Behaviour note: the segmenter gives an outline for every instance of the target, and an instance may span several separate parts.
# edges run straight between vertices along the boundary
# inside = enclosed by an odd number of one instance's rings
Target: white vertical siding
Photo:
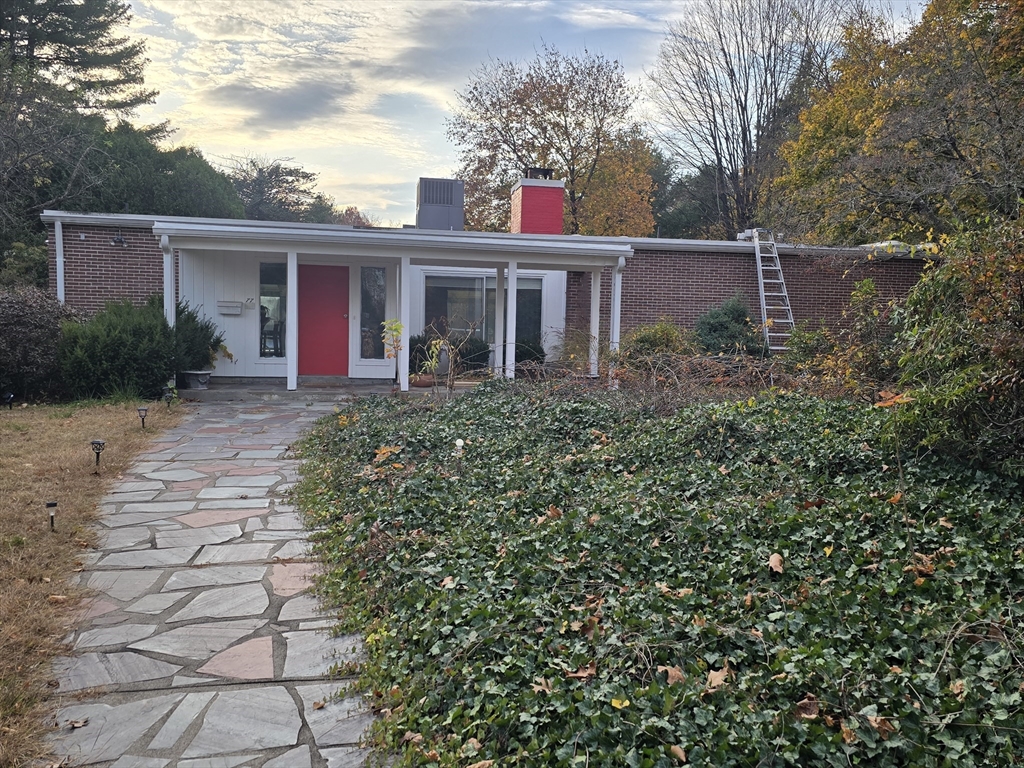
[[[285,254],[267,254],[260,256],[245,253],[206,251],[196,254],[184,250],[181,254],[181,297],[202,315],[212,319],[225,336],[224,344],[235,360],[217,357],[214,376],[267,377],[286,377],[287,358],[260,358],[259,340],[260,326],[259,299],[259,263],[285,263]],[[218,301],[242,302],[242,312],[238,316],[218,313]],[[286,349],[287,356],[295,354],[295,349]]]

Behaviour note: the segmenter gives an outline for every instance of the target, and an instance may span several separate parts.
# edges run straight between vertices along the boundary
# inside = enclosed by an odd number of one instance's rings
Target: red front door
[[[299,264],[298,269],[298,374],[318,376],[347,376],[349,352],[349,267]]]

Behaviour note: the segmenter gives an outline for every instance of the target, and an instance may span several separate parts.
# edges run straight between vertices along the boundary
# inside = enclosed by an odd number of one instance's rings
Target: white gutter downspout
[[[65,266],[62,222],[58,220],[54,222],[55,226],[54,232],[55,236],[56,284],[56,291],[58,300],[63,304],[65,301]]]
[[[163,300],[165,317],[169,326],[173,328],[176,320],[176,306],[174,286],[173,255],[173,250],[170,245],[168,235],[162,235],[160,239],[160,246],[163,256]]]

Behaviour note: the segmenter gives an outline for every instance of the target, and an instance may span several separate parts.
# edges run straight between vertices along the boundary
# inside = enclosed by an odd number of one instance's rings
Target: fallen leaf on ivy
[[[759,630],[755,628],[750,630],[751,635],[759,639],[763,639],[763,633]]]
[[[553,504],[549,506],[547,512],[547,516],[552,519],[557,519],[562,517],[564,512]]]
[[[729,674],[729,669],[727,664],[720,670],[710,670],[708,673],[706,692],[714,692],[726,682]]]
[[[612,706],[617,709],[622,709],[627,707],[631,704],[628,699],[621,700],[616,698],[612,698],[611,701]]]
[[[401,743],[410,743],[418,744],[422,742],[423,736],[419,733],[414,732],[410,731],[406,731],[404,735],[401,740]]]
[[[567,672],[565,677],[573,679],[587,679],[596,675],[596,661],[592,661],[589,665],[579,667],[576,672]]]
[[[325,702],[323,701],[314,701],[313,705],[313,709],[315,710],[319,710],[324,708],[325,706]]]
[[[657,666],[657,672],[666,672],[666,681],[668,685],[671,685],[684,682],[686,678],[682,670],[679,666]]]
[[[454,588],[454,578],[450,575],[441,580],[439,586],[442,588]]]
[[[781,574],[784,572],[783,565],[783,557],[778,553],[773,553],[769,558],[768,564],[771,571]]]
[[[895,728],[889,720],[889,719],[883,717],[869,716],[867,718],[868,722],[878,733],[883,740],[887,739],[890,734],[895,731]]]
[[[938,522],[940,526],[951,529],[955,526],[945,517],[941,517]]]
[[[903,497],[903,492],[899,491],[887,500],[891,504],[897,504],[901,501]]]
[[[494,764],[495,760],[485,760],[470,764],[467,768],[491,768]]]
[[[687,763],[687,756],[685,750],[681,747],[677,745],[673,745],[669,750],[671,755],[680,763]]]
[[[744,599],[744,603],[745,607],[749,608],[752,606],[753,598],[752,593],[747,593]]]
[[[819,706],[818,701],[813,694],[808,693],[803,700],[797,703],[796,708],[796,714],[798,718],[806,720],[812,720],[817,718],[819,713]]]
[[[482,746],[481,742],[475,738],[471,737],[466,741],[461,750],[461,754],[464,756],[470,757],[476,754]]]
[[[534,693],[552,693],[552,683],[547,679],[542,677],[534,678],[535,682],[531,686]]]
[[[404,464],[399,462],[396,462],[391,465],[394,469],[400,470],[403,469],[405,465]]]
[[[834,550],[834,546],[830,545],[823,548],[823,550],[827,557],[831,555],[831,554]]]
[[[730,470],[724,465],[718,466],[718,470],[721,474],[726,475],[730,474]]]
[[[440,757],[439,753],[435,750],[430,750],[430,751],[422,753],[424,757],[427,761],[432,761],[434,762],[439,761]]]
[[[950,690],[959,700],[963,700],[965,689],[965,684],[964,680],[955,680],[950,686]]]
[[[844,743],[851,744],[857,741],[856,733],[844,723],[841,726],[841,735]]]

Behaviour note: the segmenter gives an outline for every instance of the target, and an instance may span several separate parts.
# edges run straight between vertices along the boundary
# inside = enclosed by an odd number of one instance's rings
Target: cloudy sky
[[[686,13],[686,0],[130,0],[134,14],[130,33],[146,39],[148,59],[147,85],[160,90],[156,103],[139,111],[138,122],[151,123],[167,119],[176,130],[173,143],[197,145],[214,164],[235,155],[254,154],[290,159],[321,176],[318,186],[344,205],[353,204],[388,223],[412,223],[415,217],[415,183],[420,176],[450,176],[455,165],[455,149],[445,138],[445,118],[474,70],[490,59],[528,59],[546,42],[564,52],[594,51],[621,61],[629,77],[639,83],[653,64],[667,24]]]

